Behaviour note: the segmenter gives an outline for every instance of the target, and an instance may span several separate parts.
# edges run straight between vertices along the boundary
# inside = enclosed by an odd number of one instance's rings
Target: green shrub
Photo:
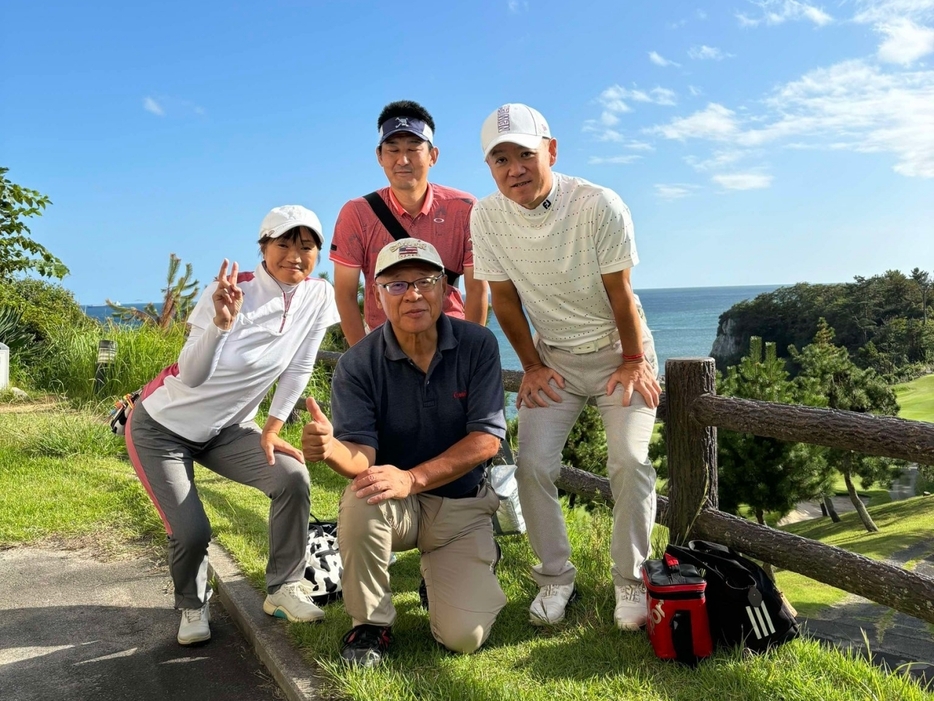
[[[63,394],[76,403],[97,402],[135,390],[157,375],[162,369],[176,361],[184,342],[184,325],[177,324],[167,330],[144,326],[136,328],[113,324],[103,326],[97,325],[90,328],[62,328],[49,342],[46,358],[33,369],[35,385],[41,389]],[[98,343],[103,339],[115,341],[117,349],[114,362],[106,367],[102,373],[103,385],[99,387],[95,383]]]
[[[15,309],[19,314],[26,330],[34,334],[40,342],[44,342],[63,328],[91,328],[97,325],[96,321],[88,317],[74,298],[73,293],[56,283],[32,278],[7,281],[0,281],[0,308]]]

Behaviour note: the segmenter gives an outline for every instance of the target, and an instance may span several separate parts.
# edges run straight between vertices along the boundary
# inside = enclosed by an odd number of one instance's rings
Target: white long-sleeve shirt
[[[208,285],[188,320],[190,333],[176,364],[167,368],[144,388],[142,397],[147,413],[169,430],[193,442],[206,442],[226,427],[252,420],[260,403],[274,383],[278,381],[269,414],[285,421],[309,381],[317,353],[327,328],[339,320],[332,285],[320,278],[307,278],[296,286],[290,299],[262,265],[256,271],[239,273],[238,284],[244,294],[243,305],[231,329],[225,333],[215,326],[212,296],[217,283]]]

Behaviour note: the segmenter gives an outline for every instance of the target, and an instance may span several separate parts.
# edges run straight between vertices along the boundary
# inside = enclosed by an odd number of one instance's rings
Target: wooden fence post
[[[670,542],[683,543],[689,539],[691,529],[696,518],[702,508],[717,508],[717,444],[716,429],[702,425],[691,417],[691,405],[696,398],[704,394],[715,394],[715,366],[713,358],[678,358],[666,360],[665,379],[667,402],[666,442],[669,479],[669,505],[666,524],[670,528]]]

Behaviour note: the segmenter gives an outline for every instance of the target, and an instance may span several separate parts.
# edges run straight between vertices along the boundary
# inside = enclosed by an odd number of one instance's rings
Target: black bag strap
[[[400,223],[392,213],[378,192],[374,191],[364,196],[364,198],[380,221],[386,229],[395,240],[399,240],[405,238],[409,238],[409,234],[405,230]]]
[[[397,241],[405,238],[409,238],[410,234],[406,231],[398,220],[392,213],[381,196],[375,191],[364,196],[364,198],[389,234]],[[445,274],[449,285],[456,286],[460,275],[446,270]]]
[[[692,667],[696,666],[699,660],[694,650],[693,641],[692,620],[690,612],[682,610],[675,612],[670,624],[673,644],[677,661]]]

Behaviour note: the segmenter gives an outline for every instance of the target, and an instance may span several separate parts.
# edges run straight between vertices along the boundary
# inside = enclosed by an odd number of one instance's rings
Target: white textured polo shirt
[[[528,210],[497,192],[479,200],[472,210],[471,228],[474,250],[474,273],[476,278],[493,282],[511,280],[517,289],[528,317],[541,339],[552,346],[570,348],[602,338],[616,329],[614,314],[600,275],[621,271],[637,264],[638,260],[630,211],[614,191],[579,178],[553,173],[553,187],[548,196],[536,209]]]

